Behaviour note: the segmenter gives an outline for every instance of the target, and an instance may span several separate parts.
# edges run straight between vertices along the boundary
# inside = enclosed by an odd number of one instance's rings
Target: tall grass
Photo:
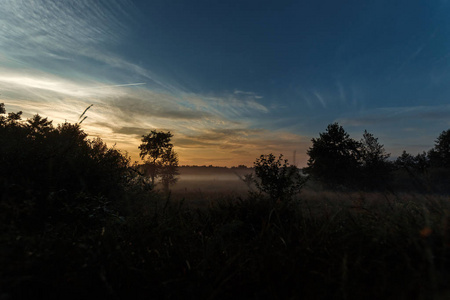
[[[40,231],[28,231],[18,228],[2,233],[2,296],[14,298],[34,298],[38,295],[77,296],[94,295],[119,299],[135,295],[139,298],[168,299],[186,298],[209,299],[265,299],[269,298],[280,299],[447,299],[450,294],[450,221],[448,197],[436,195],[320,192],[304,191],[297,200],[287,203],[273,203],[262,196],[221,199],[199,207],[190,206],[162,195],[145,196],[139,195],[128,199],[122,208],[122,217],[112,214],[103,215],[103,220],[91,224],[81,223],[48,222]]]

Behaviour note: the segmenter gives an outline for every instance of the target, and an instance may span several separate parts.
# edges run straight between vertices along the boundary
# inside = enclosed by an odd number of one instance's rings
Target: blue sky
[[[22,110],[27,117],[37,113],[59,122],[75,122],[86,107],[94,103],[82,127],[92,136],[100,136],[110,145],[128,151],[136,161],[140,136],[153,129],[173,131],[174,143],[182,164],[249,165],[261,154],[282,153],[292,161],[293,151],[297,152],[297,164],[304,167],[307,159],[306,152],[312,138],[323,132],[328,124],[339,121],[354,139],[360,139],[365,129],[374,134],[394,158],[404,150],[413,154],[430,149],[441,132],[450,128],[450,1],[406,1],[139,1],[126,0],[82,1],[29,1],[3,0],[0,12],[0,101],[4,102],[8,111]]]

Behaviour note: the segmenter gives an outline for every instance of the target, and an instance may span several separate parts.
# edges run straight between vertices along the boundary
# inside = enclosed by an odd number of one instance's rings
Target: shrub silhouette
[[[254,182],[261,193],[262,192],[267,193],[273,201],[280,200],[282,201],[291,199],[293,195],[297,194],[301,190],[307,179],[301,175],[297,167],[295,166],[289,165],[288,160],[284,159],[281,153],[278,159],[272,154],[267,155],[262,155],[255,161],[254,166],[255,174],[257,178]]]

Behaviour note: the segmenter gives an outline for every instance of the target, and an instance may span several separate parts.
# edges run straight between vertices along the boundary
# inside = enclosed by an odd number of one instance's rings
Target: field
[[[216,201],[222,199],[242,197],[247,195],[249,188],[240,178],[246,174],[252,173],[252,169],[241,169],[211,168],[198,168],[194,169],[190,168],[180,168],[180,173],[179,180],[171,189],[171,198],[178,201],[184,199],[185,203],[192,206],[204,206],[211,201]]]
[[[448,299],[450,295],[450,200],[447,195],[408,193],[327,191],[310,184],[290,203],[270,203],[261,195],[249,194],[247,186],[235,175],[226,174],[218,175],[185,174],[174,187],[169,201],[195,224],[190,239],[182,248],[192,250],[191,254],[183,253],[183,261],[188,266],[185,272],[200,276],[189,284],[198,285],[197,279],[205,280],[200,293],[206,299],[225,299],[232,297],[247,299],[261,299],[267,297],[278,299],[295,298],[324,299]],[[191,257],[195,253],[201,257]]]
[[[94,217],[79,211],[65,211],[64,219],[44,221],[43,227],[24,228],[19,219],[2,232],[2,263],[1,296],[6,299],[61,297],[67,298],[88,297],[123,299],[131,297],[140,299],[268,299],[450,299],[450,205],[448,195],[376,193],[326,191],[310,184],[291,202],[273,202],[261,194],[249,193],[247,185],[239,179],[234,170],[221,171],[187,172],[182,171],[179,181],[168,195],[161,191],[135,194],[130,190],[127,199],[114,208],[122,215],[103,209],[97,210]],[[240,176],[250,170],[241,170]]]

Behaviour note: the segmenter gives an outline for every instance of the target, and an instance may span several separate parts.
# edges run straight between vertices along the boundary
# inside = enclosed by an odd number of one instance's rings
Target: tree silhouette
[[[161,177],[164,188],[168,189],[169,185],[175,183],[177,179],[174,177],[179,174],[177,170],[178,164],[178,158],[173,149],[173,145],[170,139],[174,136],[169,132],[158,132],[153,130],[147,135],[143,135],[141,140],[142,142],[139,147],[140,151],[140,157],[144,160],[146,159],[144,166],[146,175],[150,176],[152,184],[154,186],[156,177]]]
[[[312,138],[312,145],[307,152],[309,156],[308,165],[305,169],[306,173],[322,182],[333,186],[338,185],[354,185],[359,178],[361,162],[361,143],[350,138],[348,133],[338,123],[334,123],[327,126],[326,132],[320,134],[319,138]]]
[[[435,142],[435,146],[429,151],[429,155],[432,165],[436,167],[442,167],[450,170],[450,129],[442,132],[439,136]]]
[[[178,168],[178,155],[172,150],[174,149],[166,149],[166,152],[163,154],[161,162],[162,163],[162,167],[160,172],[161,180],[164,189],[167,193],[169,190],[169,186],[175,184],[178,180],[177,176],[175,175],[179,175]]]
[[[390,157],[390,154],[386,153],[384,146],[379,143],[377,138],[376,138],[370,133],[365,130],[363,136],[361,140],[361,148],[360,150],[362,166],[362,178],[361,178],[363,186],[367,188],[380,188],[386,185],[389,179],[390,173],[390,164],[387,159]]]

